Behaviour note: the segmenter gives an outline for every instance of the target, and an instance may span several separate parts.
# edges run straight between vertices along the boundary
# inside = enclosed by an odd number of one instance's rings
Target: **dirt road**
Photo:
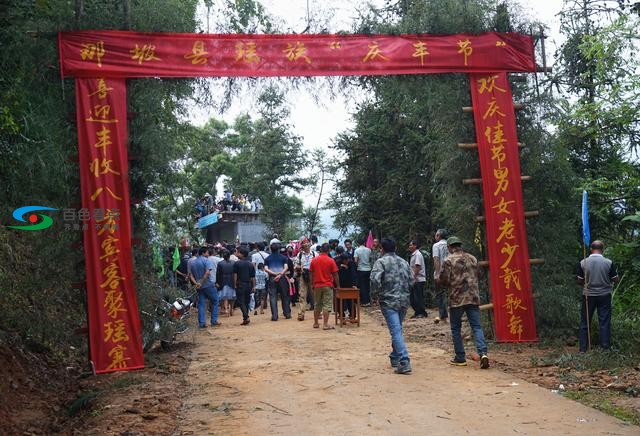
[[[450,353],[420,344],[408,342],[413,368],[413,375],[397,375],[392,372],[388,359],[390,340],[387,328],[373,317],[365,315],[361,327],[351,326],[329,331],[312,328],[312,312],[307,312],[307,320],[300,322],[294,319],[271,322],[267,314],[255,316],[249,326],[240,326],[240,312],[232,318],[222,318],[223,327],[197,331],[193,360],[190,367],[189,395],[181,413],[180,434],[384,434],[394,435],[425,434],[566,434],[591,434],[639,435],[640,428],[629,425],[540,387],[494,369],[482,370],[475,364],[465,367],[448,366]]]

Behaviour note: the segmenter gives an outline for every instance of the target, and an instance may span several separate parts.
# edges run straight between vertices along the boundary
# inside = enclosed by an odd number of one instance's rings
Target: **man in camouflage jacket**
[[[371,290],[372,298],[379,301],[381,309],[389,329],[392,341],[392,351],[389,356],[392,367],[396,368],[395,372],[399,374],[410,374],[412,370],[409,356],[403,336],[402,325],[410,300],[410,290],[412,283],[412,275],[408,262],[395,254],[396,244],[392,239],[384,238],[381,242],[383,255],[374,263],[371,273]]]
[[[478,275],[478,263],[476,258],[462,250],[462,241],[453,235],[447,241],[449,255],[446,259],[439,277],[438,284],[449,288],[450,323],[455,354],[450,363],[457,366],[466,366],[466,357],[461,332],[462,316],[465,312],[474,335],[477,349],[480,358],[480,365],[483,370],[489,368],[489,360],[487,356],[487,348],[482,328],[480,323]]]

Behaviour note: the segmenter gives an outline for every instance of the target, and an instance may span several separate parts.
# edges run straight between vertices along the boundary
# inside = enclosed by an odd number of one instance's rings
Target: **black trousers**
[[[370,293],[370,279],[371,271],[357,271],[357,280],[358,286],[360,290],[360,296],[361,304],[368,304],[371,302]]]
[[[269,294],[272,320],[278,320],[278,308],[277,304],[278,296],[280,296],[284,315],[287,319],[291,317],[291,308],[289,291],[288,280],[282,276],[277,284],[272,278],[269,283]]]
[[[410,297],[410,302],[413,309],[416,315],[427,315],[425,307],[425,282],[415,282],[411,290]]]
[[[589,296],[587,301],[582,296],[581,311],[581,321],[579,333],[579,348],[581,352],[586,352],[588,347],[589,341],[588,333],[589,333],[588,325],[593,317],[593,313],[597,310],[599,327],[599,338],[602,349],[606,350],[610,349],[611,332],[612,294],[608,294],[599,296]],[[586,306],[588,306],[588,315],[587,313]]]
[[[251,291],[251,283],[240,283],[236,291],[236,300],[242,312],[243,320],[249,320],[249,307]]]

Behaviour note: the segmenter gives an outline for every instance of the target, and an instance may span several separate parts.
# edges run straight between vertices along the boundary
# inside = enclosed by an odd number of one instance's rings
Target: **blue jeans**
[[[436,300],[439,311],[439,315],[438,315],[440,319],[448,319],[447,304],[447,293],[448,293],[447,289],[442,287],[436,286]]]
[[[462,316],[465,312],[474,335],[478,354],[482,356],[487,353],[487,346],[485,342],[482,328],[480,322],[480,313],[479,306],[475,305],[467,305],[459,307],[450,307],[450,324],[456,360],[461,361],[466,361],[464,346],[461,334]]]
[[[206,325],[205,319],[207,308],[206,300],[208,299],[213,305],[211,317],[211,325],[215,325],[218,319],[219,307],[219,299],[217,289],[214,287],[208,287],[210,288],[198,289],[198,321],[200,326]]]
[[[579,334],[580,348],[580,352],[586,352],[588,345],[588,334],[587,323],[590,322],[594,312],[597,308],[598,316],[600,345],[605,350],[610,349],[611,327],[611,293],[600,296],[588,296],[588,321],[587,320],[585,306],[585,296],[582,297],[581,310],[581,322]]]
[[[389,355],[390,360],[393,362],[408,361],[410,360],[407,348],[403,337],[402,324],[406,314],[407,310],[406,308],[396,310],[388,307],[382,306],[381,309],[386,321],[392,340],[392,351]]]

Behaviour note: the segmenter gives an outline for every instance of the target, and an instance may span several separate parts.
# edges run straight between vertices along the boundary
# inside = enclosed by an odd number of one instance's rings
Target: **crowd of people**
[[[249,325],[251,315],[264,314],[269,307],[272,322],[280,318],[279,303],[284,317],[289,320],[294,315],[302,322],[307,311],[312,310],[314,317],[313,327],[331,331],[329,313],[336,310],[333,299],[336,288],[358,288],[362,307],[378,304],[391,334],[392,350],[389,356],[391,365],[399,375],[412,373],[410,358],[404,340],[402,326],[410,306],[413,310],[412,318],[427,318],[427,302],[433,297],[436,313],[434,323],[450,323],[454,354],[449,363],[456,366],[466,366],[467,362],[462,336],[462,319],[465,314],[474,338],[481,369],[489,368],[486,343],[480,321],[480,299],[478,281],[478,261],[474,256],[464,251],[462,242],[457,236],[449,236],[447,229],[437,229],[430,253],[423,251],[416,240],[408,242],[409,262],[396,254],[396,242],[390,238],[368,241],[345,239],[341,245],[337,238],[319,245],[316,235],[284,245],[275,234],[270,241],[237,244],[217,243],[185,251],[173,278],[178,286],[186,290],[190,284],[198,289],[198,320],[200,328],[206,328],[207,308],[211,311],[210,326],[220,326],[219,315],[233,316],[236,307],[242,312],[242,325]],[[580,333],[580,352],[591,349],[589,324],[594,312],[598,312],[600,331],[600,346],[606,350],[610,348],[611,328],[611,295],[614,282],[619,280],[616,266],[602,254],[605,247],[601,240],[591,242],[591,255],[578,264],[577,280],[583,287]],[[342,307],[341,320],[353,320],[357,308],[346,300]],[[427,277],[433,278],[433,295],[425,295]],[[428,266],[425,257],[432,257]]]
[[[263,207],[262,203],[259,197],[253,197],[246,194],[239,195],[235,195],[230,191],[225,191],[223,196],[216,201],[209,193],[205,193],[201,199],[197,200],[194,206],[194,214],[197,219],[212,213],[218,213],[226,211],[234,211],[257,212],[261,211]]]
[[[270,309],[271,321],[278,321],[281,315],[290,320],[294,315],[302,322],[308,310],[312,310],[314,317],[313,327],[331,331],[334,327],[328,323],[330,312],[334,311],[334,293],[337,288],[358,288],[360,295],[361,306],[379,305],[391,335],[392,350],[389,356],[391,365],[398,374],[410,374],[412,370],[409,355],[403,337],[402,326],[410,305],[413,310],[413,318],[427,318],[425,287],[427,276],[425,257],[417,241],[410,241],[407,246],[411,256],[408,262],[396,254],[396,242],[391,238],[375,239],[369,245],[363,240],[344,240],[342,244],[336,238],[319,245],[317,236],[305,237],[295,243],[283,244],[275,234],[270,241],[236,244],[216,244],[195,248],[184,254],[176,272],[178,286],[184,289],[191,285],[198,289],[198,322],[200,328],[207,328],[206,316],[210,308],[209,326],[213,327],[221,325],[220,315],[233,316],[235,308],[239,308],[242,314],[241,326],[249,325],[251,317]],[[457,237],[448,237],[446,229],[439,229],[435,236],[436,242],[432,249],[433,271],[438,307],[434,323],[446,323],[450,320],[455,354],[450,363],[459,367],[467,364],[461,333],[462,314],[466,314],[475,338],[481,368],[489,368],[487,348],[479,318],[478,262],[474,257],[462,249],[462,243]],[[358,309],[345,301],[341,318],[346,323]]]

